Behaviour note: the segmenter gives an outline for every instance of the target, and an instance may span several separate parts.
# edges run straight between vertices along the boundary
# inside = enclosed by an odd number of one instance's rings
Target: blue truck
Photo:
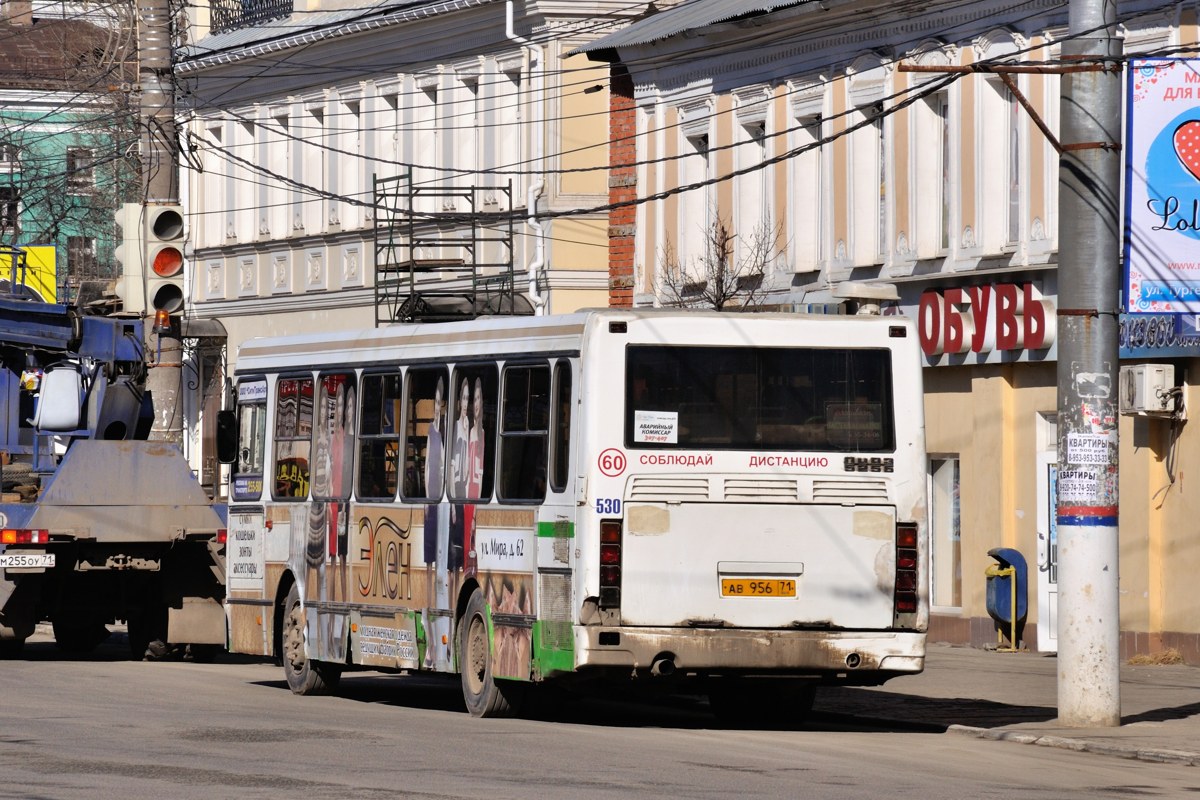
[[[154,409],[145,384],[149,367],[141,319],[86,314],[79,307],[43,302],[23,291],[15,266],[11,280],[0,281],[0,592],[0,658],[16,657],[40,623],[50,623],[58,647],[73,654],[90,651],[111,634],[111,625],[126,623],[131,655],[139,659],[187,648],[197,659],[213,655],[225,644],[224,589],[225,523],[221,511],[194,476],[181,451],[172,443],[150,440]]]

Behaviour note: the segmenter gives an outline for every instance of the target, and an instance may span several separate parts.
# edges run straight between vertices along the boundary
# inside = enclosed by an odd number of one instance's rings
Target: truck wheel
[[[25,638],[14,638],[12,639],[0,639],[0,660],[16,658],[21,654],[25,643]]]
[[[494,680],[492,672],[492,656],[486,616],[486,604],[480,589],[475,589],[471,596],[464,615],[459,624],[459,652],[462,686],[465,704],[472,717],[507,717],[516,713],[515,703],[519,689],[516,683]]]
[[[164,642],[166,638],[167,617],[168,613],[166,605],[154,604],[130,612],[127,622],[127,635],[130,655],[133,660],[141,661],[146,658],[152,642]],[[151,654],[152,660],[156,660],[162,656]]]
[[[92,651],[109,636],[109,632],[104,623],[96,620],[68,618],[64,620],[57,619],[53,620],[53,630],[57,647],[64,652],[74,654],[85,654]]]
[[[5,491],[9,491],[22,484],[29,484],[34,480],[32,472],[32,468],[31,464],[21,462],[4,465],[0,473],[2,473],[2,480],[0,480],[0,484]]]
[[[309,659],[305,651],[305,615],[301,603],[298,585],[293,583],[284,605],[282,661],[288,685],[292,692],[299,695],[329,694],[336,686],[341,674],[340,666]]]

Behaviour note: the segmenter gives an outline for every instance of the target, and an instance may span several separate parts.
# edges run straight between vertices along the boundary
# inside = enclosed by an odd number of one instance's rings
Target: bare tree
[[[135,162],[138,116],[130,90],[136,83],[136,18],[133,4],[84,4],[72,15],[40,17],[35,24],[8,24],[8,35],[25,49],[0,58],[0,79],[8,86],[44,92],[60,103],[57,109],[43,116],[12,114],[0,128],[0,219],[0,245],[54,244],[59,248],[58,282],[73,296],[85,281],[116,277],[113,250],[119,235],[115,229],[114,209],[138,195],[138,169]]]
[[[660,252],[659,267],[655,289],[662,305],[723,310],[730,308],[749,308],[761,303],[766,293],[766,273],[781,252],[781,230],[765,220],[755,227],[742,239],[743,245],[735,256],[735,241],[740,234],[733,232],[723,219],[717,218],[706,232],[702,254],[686,262],[682,261],[669,240]]]

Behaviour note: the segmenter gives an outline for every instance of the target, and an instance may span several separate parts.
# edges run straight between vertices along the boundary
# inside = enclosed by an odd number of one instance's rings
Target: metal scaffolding
[[[486,315],[530,315],[533,308],[524,294],[517,294],[514,271],[514,223],[511,215],[501,215],[485,223],[477,210],[486,206],[512,210],[512,186],[413,186],[410,173],[394,177],[374,179],[375,221],[375,326],[400,322],[464,320]]]

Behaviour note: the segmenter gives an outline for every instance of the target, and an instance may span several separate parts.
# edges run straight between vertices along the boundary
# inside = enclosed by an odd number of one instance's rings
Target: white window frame
[[[930,504],[930,573],[929,578],[931,610],[961,611],[964,602],[962,568],[961,459],[958,454],[936,455],[930,454],[929,459],[928,495]],[[948,599],[942,596],[941,591],[949,591],[951,595]],[[948,583],[947,589],[938,589]],[[956,590],[958,595],[957,599],[953,596]]]

